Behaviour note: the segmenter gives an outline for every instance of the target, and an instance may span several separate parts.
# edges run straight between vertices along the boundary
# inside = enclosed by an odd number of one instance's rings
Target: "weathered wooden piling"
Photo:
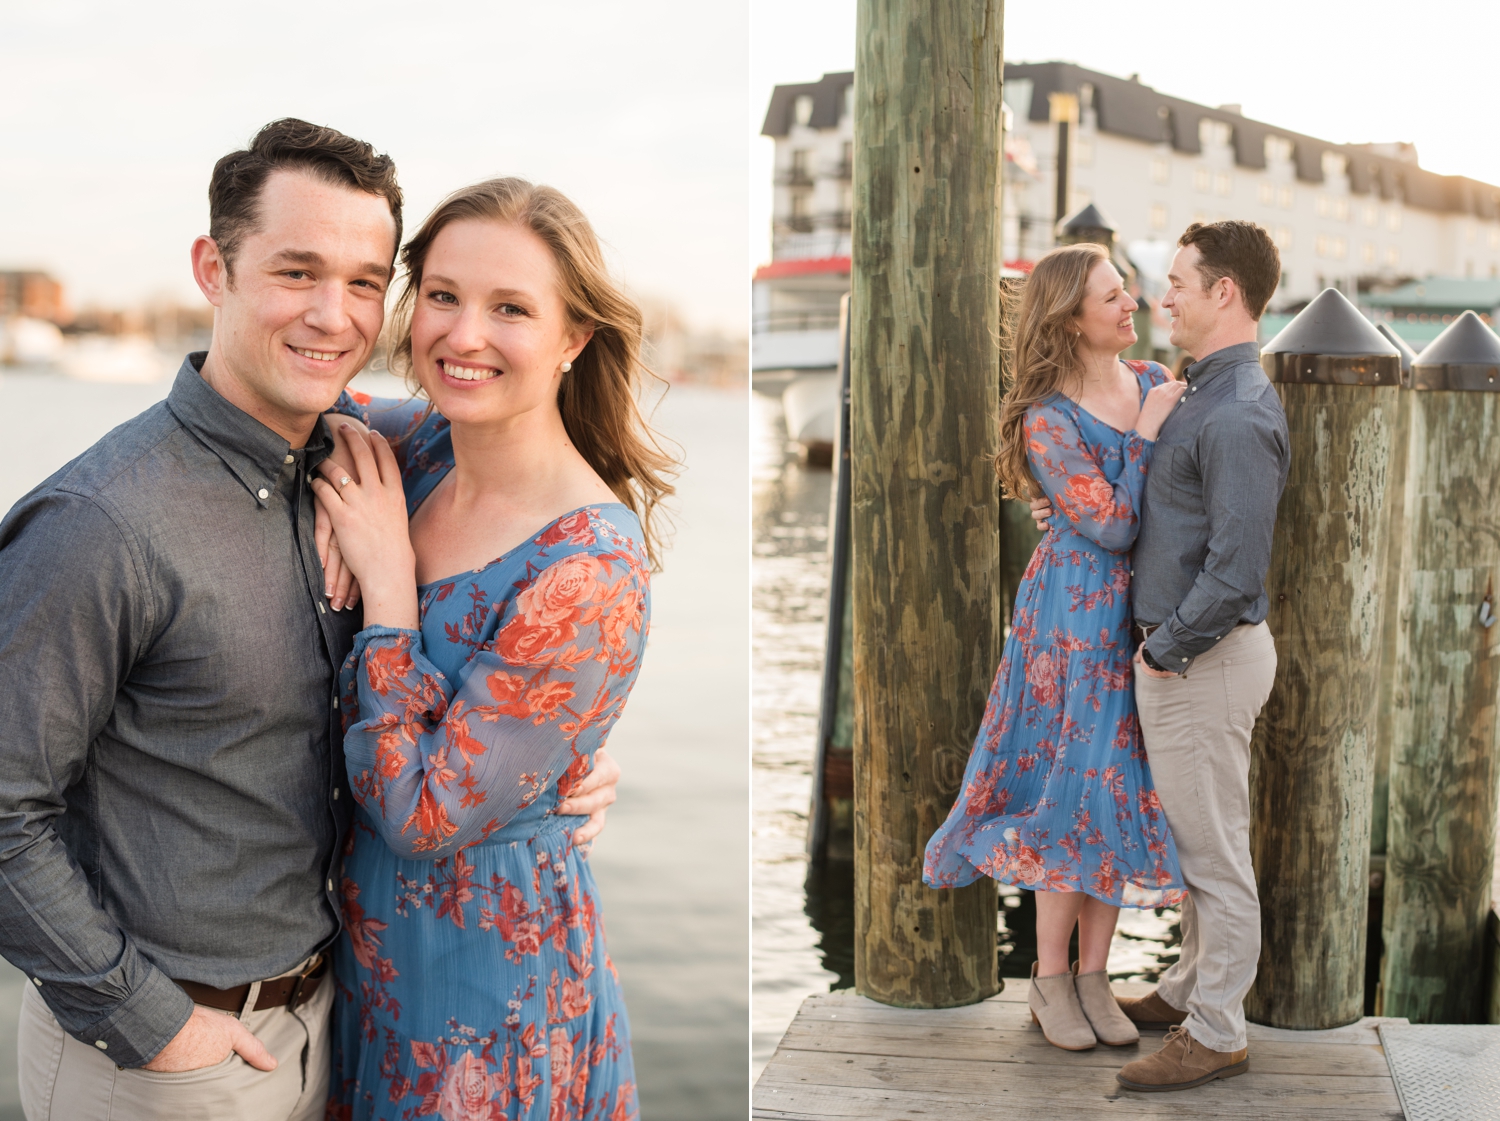
[[[1404,500],[1396,503],[1389,529],[1392,543],[1382,594],[1386,604],[1381,644],[1381,669],[1377,707],[1373,792],[1370,835],[1371,853],[1383,856],[1386,850],[1388,819],[1388,788],[1391,745],[1394,729],[1396,662],[1396,646],[1400,614],[1399,610],[1400,546],[1405,527]],[[1409,386],[1411,366],[1417,354],[1387,323],[1377,323],[1376,328],[1385,339],[1397,348],[1401,360],[1402,386]],[[1396,495],[1404,495],[1407,450],[1403,446],[1393,462],[1393,474],[1389,483]],[[1407,394],[1401,394],[1398,406],[1403,413],[1399,427],[1403,434],[1408,428],[1405,417]],[[1380,882],[1371,881],[1372,896],[1383,894],[1383,861]]]
[[[850,436],[850,296],[841,297],[839,327],[839,412],[831,465],[834,474],[828,525],[830,576],[822,688],[807,842],[809,859],[814,867],[831,861],[853,861],[852,815],[853,679],[852,614],[849,590],[851,563],[850,503],[851,499]]]
[[[1390,549],[1390,524],[1400,497],[1389,484],[1400,447],[1400,362],[1397,350],[1335,289],[1326,289],[1263,350],[1262,364],[1285,405],[1291,448],[1290,474],[1280,503],[1266,587],[1271,603],[1268,619],[1279,655],[1275,683],[1253,734],[1251,846],[1262,909],[1262,948],[1256,982],[1246,1000],[1247,1017],[1278,1028],[1320,1029],[1354,1023],[1363,1015],[1370,816],[1382,627],[1386,604],[1382,593]]]
[[[1488,911],[1495,831],[1497,760],[1497,688],[1500,684],[1500,631],[1491,625],[1494,587],[1500,572],[1500,341],[1473,312],[1466,312],[1421,352],[1412,367],[1408,407],[1410,421],[1401,576],[1401,619],[1397,642],[1396,722],[1391,754],[1383,932],[1383,1013],[1422,1022],[1468,1022],[1481,1016],[1483,938]]]
[[[1002,0],[860,0],[857,11],[853,252],[852,410],[856,987],[861,994],[892,1005],[939,1007],[975,1002],[997,991],[997,893],[989,878],[961,890],[931,890],[920,883],[924,847],[955,799],[1000,653],[998,491],[992,460],[997,445],[1002,41]]]

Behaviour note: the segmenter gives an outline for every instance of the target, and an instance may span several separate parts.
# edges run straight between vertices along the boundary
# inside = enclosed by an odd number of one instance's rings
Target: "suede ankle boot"
[[[1097,1039],[1108,1046],[1125,1046],[1139,1042],[1139,1032],[1136,1027],[1120,1008],[1110,987],[1106,970],[1079,974],[1079,962],[1074,962],[1072,968],[1075,975],[1075,987],[1081,1007]]]
[[[1098,1042],[1079,1002],[1072,972],[1042,977],[1037,976],[1037,963],[1033,962],[1028,1000],[1034,1023],[1038,1024],[1049,1043],[1062,1049],[1075,1051],[1092,1049]]]

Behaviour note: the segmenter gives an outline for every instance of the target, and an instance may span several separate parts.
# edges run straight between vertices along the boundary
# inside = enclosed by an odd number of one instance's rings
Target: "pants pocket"
[[[1273,647],[1242,660],[1226,660],[1222,667],[1228,719],[1230,724],[1247,732],[1253,729],[1256,718],[1268,698],[1274,682],[1277,660],[1275,651]]]

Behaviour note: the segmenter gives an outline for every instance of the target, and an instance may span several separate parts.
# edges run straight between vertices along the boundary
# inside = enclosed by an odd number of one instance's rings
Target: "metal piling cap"
[[[1396,347],[1401,356],[1401,362],[1403,375],[1408,374],[1412,365],[1417,359],[1417,354],[1406,341],[1399,336],[1387,323],[1381,322],[1376,323],[1376,329],[1389,341]]]
[[[1262,366],[1271,380],[1282,382],[1382,386],[1397,387],[1401,381],[1401,357],[1399,349],[1379,332],[1341,292],[1327,287],[1262,349]]]
[[[1466,310],[1420,353],[1411,366],[1411,388],[1419,390],[1442,390],[1476,392],[1500,392],[1500,338],[1471,310]]]

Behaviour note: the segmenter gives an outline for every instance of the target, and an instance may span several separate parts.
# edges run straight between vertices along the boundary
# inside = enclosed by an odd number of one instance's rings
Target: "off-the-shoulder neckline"
[[[631,513],[629,507],[619,501],[587,504],[566,512],[553,519],[526,537],[524,541],[508,552],[503,554],[476,568],[417,585],[418,591],[458,581],[481,573],[511,556],[518,550],[532,543],[549,529],[565,519],[584,511],[590,511],[613,507],[624,509],[627,513]]]

